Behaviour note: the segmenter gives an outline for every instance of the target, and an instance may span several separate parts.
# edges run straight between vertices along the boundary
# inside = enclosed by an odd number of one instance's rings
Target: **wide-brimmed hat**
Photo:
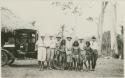
[[[45,36],[43,35],[39,36],[42,38],[45,38]]]
[[[56,38],[62,38],[60,36],[56,36]]]
[[[72,37],[70,36],[65,37],[68,38],[72,39]]]
[[[52,38],[55,36],[51,35],[48,37]]]
[[[85,40],[82,38],[78,39],[81,40]]]
[[[96,39],[96,37],[94,36],[90,39]]]

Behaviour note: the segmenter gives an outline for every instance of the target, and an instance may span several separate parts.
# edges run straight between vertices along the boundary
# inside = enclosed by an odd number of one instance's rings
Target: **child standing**
[[[80,60],[79,56],[80,58],[80,49],[78,41],[74,41],[72,49],[72,54],[73,64],[73,68],[76,70],[78,70],[78,65]]]
[[[72,37],[67,37],[66,47],[66,51],[67,61],[67,69],[70,70],[72,69],[72,50],[71,52],[72,46]]]
[[[36,47],[38,51],[37,55],[38,53],[37,57],[39,66],[40,70],[39,68],[40,72],[42,68],[43,71],[44,67],[44,63],[46,59],[46,50],[45,46],[44,41],[45,36],[41,36],[41,39],[40,37],[36,43]]]
[[[86,61],[88,61],[88,66],[89,64],[88,68],[90,71],[90,67],[92,62],[92,58],[93,52],[90,46],[90,42],[88,41],[86,41],[86,45],[85,49],[86,53],[85,56],[86,54]]]

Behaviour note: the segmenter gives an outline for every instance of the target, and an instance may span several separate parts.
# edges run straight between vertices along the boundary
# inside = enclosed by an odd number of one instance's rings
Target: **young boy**
[[[72,69],[72,50],[71,52],[72,46],[72,37],[67,37],[66,48],[67,61],[67,69],[70,70]]]

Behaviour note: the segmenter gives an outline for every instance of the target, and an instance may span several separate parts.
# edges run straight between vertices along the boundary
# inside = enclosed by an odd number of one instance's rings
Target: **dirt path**
[[[16,60],[13,65],[14,66],[9,67],[11,66],[6,66],[2,67],[2,77],[5,78],[81,78],[85,77],[83,78],[89,77],[87,78],[104,77],[123,77],[123,60],[115,59],[109,59],[99,58],[97,64],[96,70],[94,71],[85,72],[84,70],[84,72],[76,71],[71,71],[63,70],[65,71],[59,70],[49,70],[39,71],[38,68],[37,64],[37,60]]]

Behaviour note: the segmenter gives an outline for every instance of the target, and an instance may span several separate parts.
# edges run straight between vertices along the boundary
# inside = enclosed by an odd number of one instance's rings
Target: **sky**
[[[30,0],[24,1],[25,0],[19,1],[13,1],[3,0],[2,2],[2,6],[7,8],[11,10],[15,15],[19,17],[25,21],[29,23],[35,20],[36,22],[36,26],[35,24],[37,30],[41,31],[41,34],[46,34],[53,35],[59,31],[61,25],[65,24],[67,33],[68,32],[71,32],[71,28],[74,28],[75,32],[75,33],[72,34],[79,37],[85,37],[95,35],[97,34],[97,26],[96,22],[98,22],[99,21],[95,18],[98,18],[101,11],[101,1],[95,1],[97,0],[90,1],[92,0],[77,1],[73,1],[74,5],[79,7],[80,9],[81,16],[75,15],[73,15],[69,12],[71,11],[62,11],[60,6],[55,7],[57,6],[52,5],[53,0],[47,1],[41,0],[34,0],[28,1]],[[118,19],[118,23],[117,29],[119,32],[119,27],[118,27],[120,24],[124,24],[125,26],[125,11],[122,9],[125,8],[125,1],[119,1],[117,5],[118,6],[117,8],[118,14],[117,12]],[[94,20],[95,21],[91,22],[85,19],[89,17],[90,16],[94,18]],[[107,25],[106,25],[104,30],[110,29],[111,28]],[[63,4],[63,1],[59,1],[62,2]],[[108,8],[107,11],[108,13]]]

